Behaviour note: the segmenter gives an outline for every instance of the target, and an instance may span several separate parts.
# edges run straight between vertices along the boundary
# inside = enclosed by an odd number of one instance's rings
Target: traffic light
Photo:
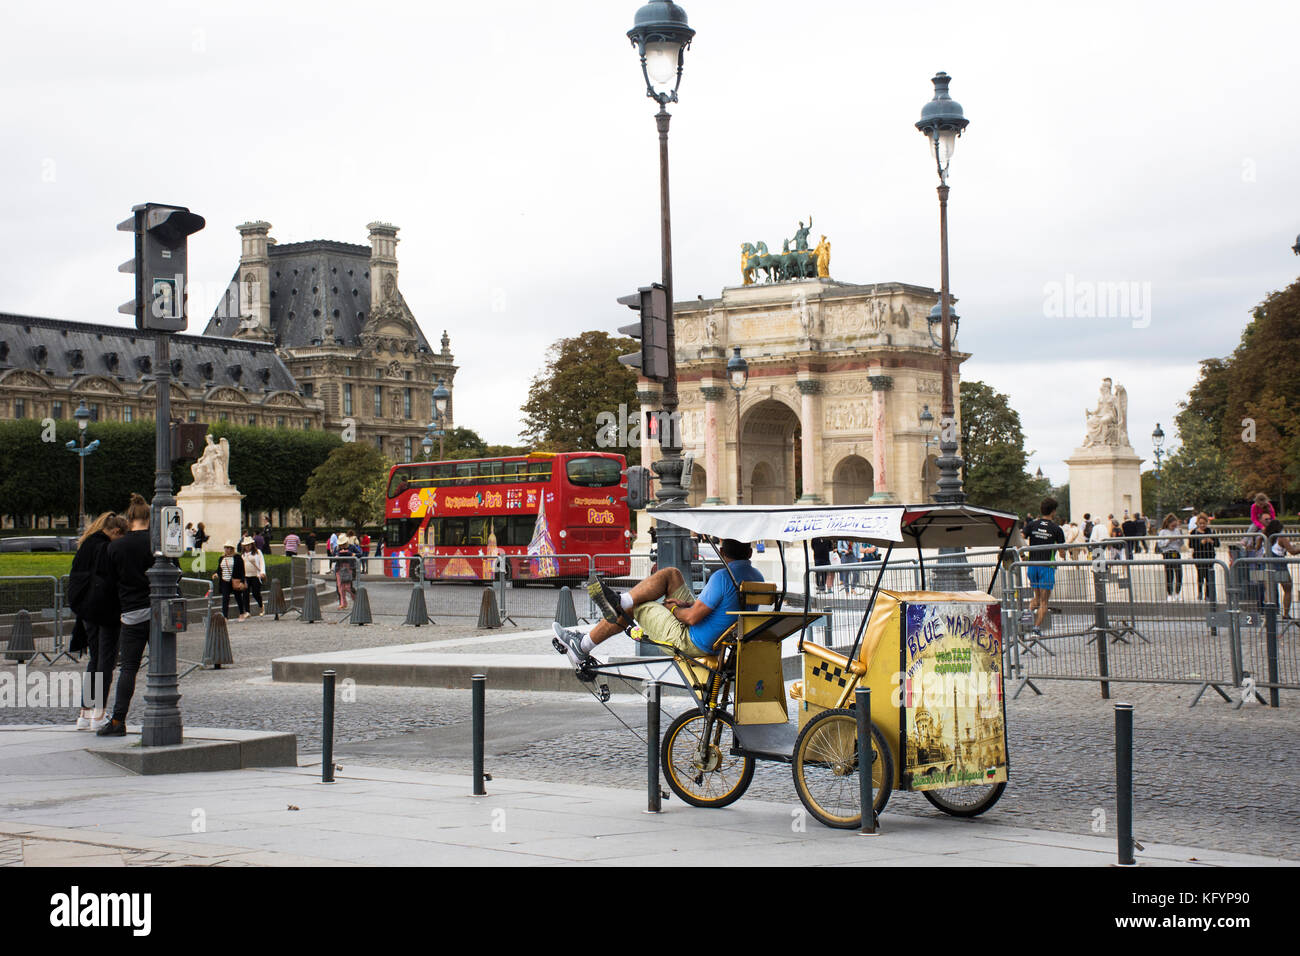
[[[630,510],[643,510],[652,499],[651,486],[652,474],[649,468],[642,466],[631,466],[623,470],[622,474],[627,480],[627,494],[625,499]]]
[[[119,307],[120,312],[135,317],[137,329],[169,332],[184,331],[187,327],[186,301],[187,261],[187,237],[203,228],[206,221],[186,208],[154,203],[133,206],[133,217],[119,224],[118,231],[133,232],[135,239],[135,256],[119,267],[119,271],[135,275],[135,299]]]
[[[205,439],[208,429],[208,423],[184,423],[174,420],[170,424],[170,437],[171,459],[173,464],[196,460],[202,455],[205,448]]]
[[[657,282],[647,287],[641,287],[637,293],[619,298],[618,302],[640,312],[640,322],[619,327],[619,333],[640,340],[641,352],[620,356],[619,362],[638,369],[641,375],[651,380],[662,381],[668,379],[667,298],[665,287]]]

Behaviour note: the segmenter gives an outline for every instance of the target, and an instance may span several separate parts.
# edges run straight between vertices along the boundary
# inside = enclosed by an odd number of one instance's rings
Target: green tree
[[[631,465],[639,462],[639,404],[636,398],[636,374],[631,368],[616,361],[620,355],[637,351],[638,342],[597,330],[557,341],[548,351],[546,366],[534,377],[527,402],[522,406],[523,422],[520,437],[535,447],[552,451],[605,450],[624,454]]]
[[[1226,452],[1225,461],[1234,495],[1263,491],[1282,501],[1287,493],[1300,492],[1300,418],[1294,400],[1287,406],[1287,397],[1296,395],[1296,382],[1300,380],[1300,352],[1289,346],[1300,338],[1300,281],[1271,294],[1255,308],[1236,349],[1228,358],[1202,361],[1201,377],[1190,392],[1178,419],[1181,434],[1188,418],[1209,424],[1218,447]],[[1212,444],[1207,440],[1194,446],[1199,451]],[[1187,432],[1195,432],[1195,424],[1187,427]]]
[[[1181,444],[1169,456],[1162,466],[1162,481],[1161,500],[1164,505],[1187,506],[1215,511],[1240,496],[1217,429],[1211,421],[1191,412],[1190,408],[1180,413],[1177,420]]]
[[[1018,413],[1010,406],[1007,396],[978,381],[961,381],[960,386],[961,420],[961,455],[964,461],[963,486],[970,503],[977,506],[1020,513],[1037,509],[1048,487],[1046,480],[1039,481],[1026,472],[1027,456],[1024,446],[1024,436]]]
[[[344,443],[332,451],[323,463],[312,472],[299,505],[305,515],[332,520],[343,519],[352,529],[382,523],[385,503],[386,478],[392,463],[375,448],[367,443]]]
[[[309,476],[343,442],[337,434],[320,430],[301,430],[233,425],[219,422],[212,425],[210,431],[215,440],[225,437],[230,445],[229,478],[244,496],[242,506],[246,515],[254,516],[258,513],[296,507],[306,492]],[[185,480],[191,479],[187,466]]]

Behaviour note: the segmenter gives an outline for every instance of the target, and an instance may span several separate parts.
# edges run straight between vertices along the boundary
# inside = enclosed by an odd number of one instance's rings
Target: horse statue
[[[765,242],[760,241],[756,244],[742,243],[742,272],[743,284],[747,286],[754,284],[759,269],[766,273],[763,281],[770,282],[778,281],[782,271],[781,261],[783,256],[770,254]]]

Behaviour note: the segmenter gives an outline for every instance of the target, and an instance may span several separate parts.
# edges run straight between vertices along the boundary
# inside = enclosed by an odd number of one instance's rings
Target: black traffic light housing
[[[205,438],[209,427],[207,423],[183,423],[173,419],[170,423],[170,437],[171,459],[173,464],[197,460],[202,455],[206,445]]]
[[[640,322],[619,327],[619,333],[640,340],[641,352],[620,356],[619,362],[637,369],[644,378],[662,382],[668,378],[667,305],[666,289],[662,284],[654,283],[647,287],[641,287],[637,293],[619,298],[617,302],[640,312]]]
[[[119,224],[118,231],[133,232],[135,240],[135,256],[119,267],[119,272],[135,274],[135,299],[119,307],[119,311],[135,317],[137,329],[168,332],[184,331],[187,327],[186,297],[187,269],[187,237],[205,227],[205,220],[185,207],[154,203],[133,206],[133,217]]]
[[[651,483],[653,474],[649,468],[642,466],[630,466],[622,471],[622,475],[627,480],[627,494],[625,499],[630,510],[644,510],[652,499]]]

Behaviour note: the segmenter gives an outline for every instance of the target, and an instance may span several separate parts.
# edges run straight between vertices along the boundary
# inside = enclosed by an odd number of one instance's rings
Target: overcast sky
[[[1294,89],[1300,5],[1292,2],[1023,4],[742,0],[690,0],[684,6],[696,31],[671,129],[675,290],[680,301],[738,284],[738,243],[786,237],[810,213],[833,244],[833,278],[939,286],[936,181],[915,123],[941,69],[971,122],[952,163],[950,214],[951,280],[962,317],[959,347],[974,354],[963,372],[1010,394],[1038,466],[1059,483],[1104,375],[1128,388],[1131,441],[1145,458],[1157,420],[1168,430],[1202,358],[1231,352],[1254,305],[1300,272],[1290,248],[1300,230],[1300,139]],[[114,271],[131,253],[129,237],[113,230],[135,202],[185,204],[208,219],[189,254],[196,299],[228,283],[239,254],[237,223],[266,218],[280,243],[320,238],[366,243],[366,223],[379,218],[400,226],[401,290],[431,340],[447,328],[458,363],[457,420],[495,442],[513,442],[528,383],[554,339],[628,321],[614,299],[658,277],[657,134],[636,58],[625,36],[638,2],[537,3],[135,2],[7,5],[0,41],[1,251],[8,276],[0,311],[125,325],[115,308],[131,296],[130,279]],[[1135,283],[1126,315],[1085,316],[1087,283]]]

